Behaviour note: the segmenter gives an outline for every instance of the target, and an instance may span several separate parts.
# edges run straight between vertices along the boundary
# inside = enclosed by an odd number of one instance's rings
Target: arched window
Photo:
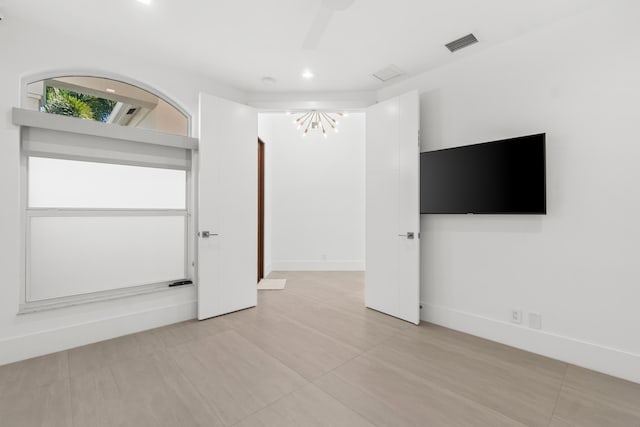
[[[20,311],[26,312],[163,290],[176,283],[191,283],[193,276],[193,225],[191,221],[193,182],[191,175],[192,150],[197,148],[197,140],[189,137],[190,117],[174,103],[150,88],[100,76],[68,75],[54,77],[47,75],[25,80],[22,107],[14,110],[14,123],[21,125],[25,254],[25,274]]]
[[[147,129],[165,133],[185,136],[189,135],[189,119],[187,114],[176,107],[173,103],[150,91],[134,85],[110,78],[78,75],[59,76],[33,80],[26,83],[25,108],[48,113],[143,129]]]

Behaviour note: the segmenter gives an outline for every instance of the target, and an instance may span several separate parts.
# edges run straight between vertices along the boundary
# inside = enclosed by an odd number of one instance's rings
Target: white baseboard
[[[365,271],[365,262],[363,261],[273,261],[272,263],[273,271]]]
[[[48,330],[21,336],[7,338],[0,341],[0,365],[6,364],[105,340],[196,318],[196,301],[188,301],[171,305],[152,308],[132,313],[73,325],[62,328]]]
[[[538,330],[469,313],[427,303],[422,303],[421,319],[425,321],[511,346],[617,377],[640,383],[640,355],[579,340],[545,331]]]
[[[271,264],[268,265],[264,267],[264,273],[263,271],[264,277],[268,277],[269,274],[273,271],[272,266]]]

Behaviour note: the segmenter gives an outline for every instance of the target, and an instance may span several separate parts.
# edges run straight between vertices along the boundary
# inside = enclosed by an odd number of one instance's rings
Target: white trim
[[[273,271],[272,266],[271,264],[264,266],[264,271],[263,273],[265,278],[267,278],[272,271]]]
[[[198,139],[190,137],[170,134],[144,129],[119,126],[95,121],[63,116],[13,107],[12,118],[13,124],[17,125],[93,136],[165,146],[187,149],[196,149],[198,145]]]
[[[28,203],[28,158],[20,148],[20,237],[20,241],[19,245],[20,253],[20,264],[19,301],[17,301],[18,306],[25,303],[27,297],[26,294],[28,246],[27,242],[28,236],[27,231],[30,220],[26,214]],[[23,133],[22,127],[20,130],[20,141],[22,141]]]
[[[93,343],[192,319],[196,318],[196,302],[193,298],[193,291],[184,294],[189,300],[174,304],[142,310],[132,313],[94,320],[77,324],[4,339],[0,341],[0,365],[6,364]]]
[[[195,220],[197,212],[197,207],[194,203],[194,191],[197,180],[192,167],[187,172],[186,177],[187,177],[185,185],[186,197],[186,209],[187,213],[185,235],[185,245],[186,250],[185,273],[195,285],[195,273],[194,269],[196,257],[195,244],[196,246],[195,233]],[[191,150],[190,153],[191,163],[192,161],[195,150]]]
[[[532,329],[523,326],[488,318],[474,314],[423,302],[421,313],[422,320],[456,330],[566,362],[617,377],[640,383],[640,355],[564,336],[550,332]]]
[[[142,285],[99,292],[93,292],[86,294],[35,301],[30,301],[20,305],[18,315],[58,309],[98,302],[106,301],[123,298],[160,292],[173,291],[173,287],[168,287],[172,282],[162,282],[162,283]],[[193,285],[183,285],[180,287],[193,287]],[[181,279],[185,281],[191,279]]]
[[[376,103],[377,92],[373,91],[352,91],[350,92],[250,92],[247,96],[248,100],[247,104],[264,112],[303,111],[312,109],[323,110],[337,110],[362,111],[366,108]]]
[[[196,288],[196,299],[199,298],[199,244],[199,203],[199,150],[191,150],[191,168],[190,172],[192,177],[192,184],[190,190],[192,195],[190,208],[191,208],[191,223],[190,236],[190,249],[192,250],[191,267],[190,271],[192,275],[191,277]]]
[[[26,213],[28,217],[100,217],[123,216],[127,217],[134,216],[181,216],[188,217],[188,211],[185,209],[131,209],[109,208],[27,208]]]
[[[272,263],[269,267],[270,271],[365,271],[365,264],[363,259],[358,261],[272,261]]]

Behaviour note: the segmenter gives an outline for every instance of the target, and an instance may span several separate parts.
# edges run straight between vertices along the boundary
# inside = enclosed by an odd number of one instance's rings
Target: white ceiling
[[[347,11],[335,12],[316,50],[304,50],[302,46],[309,29],[322,4],[322,0],[152,0],[147,7],[135,0],[5,0],[4,13],[9,20],[12,15],[37,24],[45,31],[58,30],[105,47],[121,46],[131,52],[148,52],[155,60],[198,70],[222,82],[250,92],[343,91],[377,90],[384,84],[371,77],[372,73],[392,63],[405,71],[408,77],[521,35],[606,1],[599,0],[357,0]],[[479,38],[480,43],[451,55],[443,44],[471,32]],[[309,82],[300,77],[304,68],[312,69],[316,77]],[[264,75],[276,79],[276,85],[266,86],[261,82]]]

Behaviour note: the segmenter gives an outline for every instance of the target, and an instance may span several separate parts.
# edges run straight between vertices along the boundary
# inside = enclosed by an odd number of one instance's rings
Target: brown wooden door
[[[259,282],[264,276],[264,178],[265,166],[264,143],[259,137],[258,139],[258,239],[257,274],[257,281]]]

